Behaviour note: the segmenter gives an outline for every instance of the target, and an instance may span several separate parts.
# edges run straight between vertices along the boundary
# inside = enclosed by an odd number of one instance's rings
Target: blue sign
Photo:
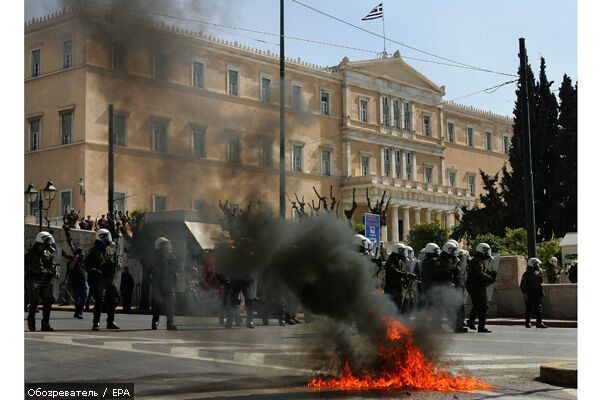
[[[366,213],[364,214],[365,236],[375,244],[380,242],[380,216],[376,214]]]

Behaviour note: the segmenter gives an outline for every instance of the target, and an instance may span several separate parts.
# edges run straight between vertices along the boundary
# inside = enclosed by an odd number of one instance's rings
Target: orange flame
[[[384,318],[387,326],[385,345],[379,343],[378,348],[379,357],[383,360],[381,371],[376,377],[366,372],[358,373],[352,371],[347,361],[344,363],[340,377],[327,379],[314,378],[308,383],[308,387],[323,389],[357,390],[408,389],[452,392],[482,390],[490,389],[494,387],[480,379],[463,375],[453,375],[442,366],[427,360],[423,354],[414,343],[411,329],[390,318]]]

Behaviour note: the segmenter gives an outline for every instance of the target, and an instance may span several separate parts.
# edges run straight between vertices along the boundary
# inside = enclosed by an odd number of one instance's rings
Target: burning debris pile
[[[439,363],[432,361],[439,350],[440,340],[418,325],[408,327],[399,323],[396,306],[378,290],[374,278],[375,265],[359,253],[353,242],[354,231],[344,221],[337,219],[334,213],[317,215],[291,223],[282,220],[263,209],[251,210],[250,206],[235,213],[225,204],[220,205],[226,217],[224,225],[229,237],[217,247],[217,270],[231,276],[269,276],[268,284],[291,294],[313,315],[323,317],[314,327],[320,350],[313,366],[317,370],[341,371],[340,378],[313,378],[308,385],[313,388],[323,388],[348,390],[415,389],[421,390],[462,391],[489,389],[490,385],[480,380],[462,375],[454,376]]]
[[[429,361],[421,351],[414,343],[412,330],[396,320],[389,318],[384,318],[387,328],[385,339],[377,344],[381,365],[377,374],[372,374],[366,371],[360,372],[353,372],[349,364],[345,362],[339,378],[314,378],[308,383],[309,387],[321,389],[326,388],[330,389],[353,390],[409,389],[443,391],[451,392],[458,391],[467,391],[491,389],[492,386],[479,379],[461,375],[455,376],[450,373],[441,365]]]

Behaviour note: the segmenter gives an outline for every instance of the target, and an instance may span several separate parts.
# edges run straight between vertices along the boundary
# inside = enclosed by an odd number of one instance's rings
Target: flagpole
[[[384,57],[387,56],[386,48],[386,44],[385,27],[384,15],[383,0],[382,3],[382,19],[383,29],[384,47]]]

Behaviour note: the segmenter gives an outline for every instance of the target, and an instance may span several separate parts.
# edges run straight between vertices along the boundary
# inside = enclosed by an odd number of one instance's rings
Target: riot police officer
[[[487,269],[487,265],[492,258],[491,253],[491,247],[485,243],[479,243],[476,247],[476,251],[474,257],[469,261],[467,266],[468,274],[466,282],[466,287],[472,302],[472,307],[467,325],[470,329],[475,330],[475,318],[478,317],[478,324],[477,331],[481,333],[489,333],[492,331],[485,327],[487,307],[488,309],[486,287],[490,285],[495,281],[496,273]]]
[[[36,330],[35,316],[38,304],[41,302],[43,306],[41,331],[53,331],[49,323],[51,307],[54,302],[52,280],[59,277],[59,268],[54,262],[54,254],[56,250],[54,238],[50,233],[43,231],[37,234],[34,245],[25,253],[25,284],[29,303],[27,320],[28,322],[28,328],[31,332]]]
[[[165,314],[167,318],[167,330],[178,330],[174,323],[175,290],[178,276],[177,263],[177,259],[173,253],[170,241],[165,237],[160,237],[155,240],[155,253],[152,261],[153,265],[152,280],[152,304],[153,314],[151,327],[154,331],[158,328],[159,318],[160,314]]]
[[[543,272],[541,268],[541,261],[536,258],[530,258],[528,261],[527,268],[521,278],[520,287],[524,297],[526,308],[526,313],[525,317],[526,321],[525,326],[530,329],[531,325],[531,316],[532,312],[536,318],[536,327],[543,329],[548,327],[542,322],[542,299],[544,296],[542,285],[543,279]]]
[[[559,283],[559,279],[561,271],[560,267],[558,265],[558,261],[556,257],[551,257],[548,262],[548,264],[546,267],[546,272],[548,283]]]
[[[106,307],[107,321],[107,329],[119,329],[114,322],[114,315],[116,307],[119,302],[119,294],[114,282],[116,270],[120,268],[120,261],[117,255],[116,245],[112,240],[112,236],[108,229],[103,228],[96,231],[94,244],[87,254],[86,263],[91,294],[95,301],[93,312],[93,324],[92,329],[96,331],[99,330],[99,325],[100,317],[104,307]]]
[[[401,309],[402,289],[405,277],[405,272],[403,271],[404,263],[407,259],[407,251],[406,246],[402,243],[397,243],[392,246],[392,251],[385,265],[385,276],[384,293],[388,295],[400,310]]]
[[[451,328],[456,333],[464,333],[469,330],[463,326],[464,320],[464,310],[462,306],[461,271],[459,264],[459,245],[456,240],[450,239],[443,245],[440,257],[441,263],[447,268],[450,280],[441,282],[451,289],[449,292],[452,297],[452,301],[448,301],[444,302],[446,306],[446,315]]]
[[[433,329],[441,330],[442,309],[446,306],[442,295],[443,287],[449,286],[450,280],[450,273],[445,263],[440,258],[441,251],[438,245],[434,243],[428,243],[423,250],[425,256],[420,265],[420,270],[423,293],[427,307],[431,309],[432,325]]]

